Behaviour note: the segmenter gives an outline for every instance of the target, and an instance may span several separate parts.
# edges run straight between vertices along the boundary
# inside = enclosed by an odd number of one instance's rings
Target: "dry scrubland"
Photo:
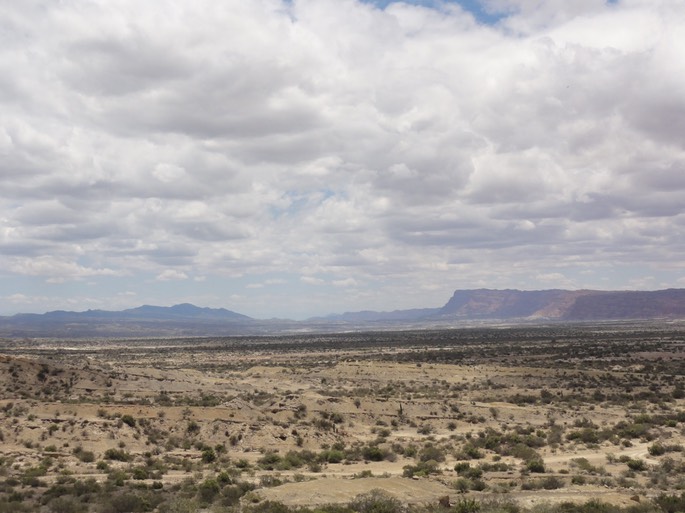
[[[408,510],[419,512],[542,512],[685,511],[685,345],[682,325],[565,326],[255,338],[100,341],[0,341],[0,512],[179,512],[212,511],[278,512],[303,511],[381,513]]]

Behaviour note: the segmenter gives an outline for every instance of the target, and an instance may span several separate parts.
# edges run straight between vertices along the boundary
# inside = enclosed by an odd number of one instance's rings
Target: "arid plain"
[[[409,509],[417,511],[683,511],[685,482],[685,326],[680,323],[508,326],[446,330],[267,337],[119,340],[5,340],[0,343],[0,510],[57,512],[330,511],[382,512]]]

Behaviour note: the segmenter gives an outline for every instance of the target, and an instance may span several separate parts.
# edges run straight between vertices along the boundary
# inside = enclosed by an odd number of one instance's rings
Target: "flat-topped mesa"
[[[658,291],[631,291],[563,290],[557,289],[536,291],[477,289],[475,290],[457,290],[449,301],[440,311],[440,316],[464,319],[528,319],[577,320],[648,319],[685,317],[685,289],[670,289]]]

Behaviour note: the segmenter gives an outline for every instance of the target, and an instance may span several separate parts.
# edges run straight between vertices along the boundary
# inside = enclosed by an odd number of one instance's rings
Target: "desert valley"
[[[674,321],[481,327],[441,330],[362,332],[324,335],[119,339],[3,339],[0,352],[0,511],[5,512],[271,512],[308,511],[378,513],[404,510],[445,512],[602,511],[684,511],[685,367],[684,324]]]

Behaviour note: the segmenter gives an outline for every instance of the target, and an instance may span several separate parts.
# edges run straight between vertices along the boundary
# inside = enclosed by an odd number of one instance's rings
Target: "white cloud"
[[[441,304],[455,289],[474,286],[535,288],[580,283],[572,277],[597,264],[631,269],[631,277],[615,272],[605,287],[654,287],[682,280],[681,253],[685,227],[682,210],[685,169],[685,70],[681,64],[685,6],[664,0],[579,1],[485,0],[485,6],[505,16],[494,26],[480,25],[468,12],[445,4],[440,10],[395,2],[383,10],[354,0],[173,1],[96,3],[78,0],[41,6],[19,1],[1,8],[4,39],[0,54],[0,160],[0,269],[13,284],[7,295],[23,294],[33,276],[49,281],[69,299],[84,298],[59,285],[87,279],[103,286],[101,301],[127,290],[142,300],[165,302],[171,286],[182,297],[205,297],[187,287],[194,287],[230,304],[235,290],[249,290],[250,316],[286,315],[309,308],[384,309]],[[266,293],[281,286],[294,294],[285,302]],[[318,284],[316,299],[297,295],[306,284]],[[343,306],[335,285],[355,286]],[[137,283],[108,279],[136,275]]]
[[[125,274],[125,271],[117,271],[107,268],[95,268],[81,265],[77,263],[63,259],[40,256],[42,257],[28,259],[18,258],[13,259],[10,267],[13,272],[22,275],[47,277],[47,279],[57,282],[72,279],[82,279],[87,277],[102,276],[115,276]]]
[[[34,297],[23,294],[12,294],[1,299],[13,305],[31,305],[37,302],[44,301],[48,298],[44,296]]]
[[[188,279],[188,275],[184,272],[172,269],[167,269],[157,275],[156,279],[159,281],[182,280]]]
[[[306,284],[309,285],[324,285],[326,281],[319,278],[318,278],[310,276],[302,276],[300,279],[301,282]]]
[[[338,280],[333,280],[332,283],[335,287],[353,287],[357,285],[357,281],[355,279],[351,278],[346,278],[348,279]]]

